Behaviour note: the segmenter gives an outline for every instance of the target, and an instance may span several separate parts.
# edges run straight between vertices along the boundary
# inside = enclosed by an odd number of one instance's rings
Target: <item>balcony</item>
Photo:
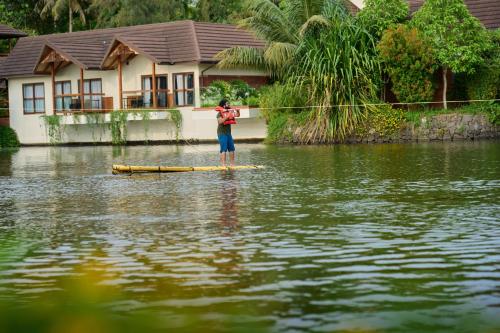
[[[123,91],[123,96],[121,106],[122,110],[147,109],[157,109],[168,108],[173,106],[173,101],[171,93],[167,90],[159,89],[156,93],[156,104],[153,98],[153,90],[147,90]]]

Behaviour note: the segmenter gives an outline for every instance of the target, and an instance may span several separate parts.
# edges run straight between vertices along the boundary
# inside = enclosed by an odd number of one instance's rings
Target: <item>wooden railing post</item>
[[[122,65],[121,56],[119,56],[118,63],[118,95],[120,105],[120,109],[123,109],[123,97],[122,78]]]
[[[52,99],[53,113],[55,116],[56,112],[56,107],[55,88],[55,75],[56,73],[55,64],[53,61],[51,64],[51,74],[52,92]]]
[[[80,111],[83,111],[84,109],[84,72],[83,68],[80,68],[80,97],[79,95],[80,101]]]
[[[156,70],[156,64],[154,61],[152,64],[152,86],[153,104],[153,108],[156,109],[157,109],[157,89]]]

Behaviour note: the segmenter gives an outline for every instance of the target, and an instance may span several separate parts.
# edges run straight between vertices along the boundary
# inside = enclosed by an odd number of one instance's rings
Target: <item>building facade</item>
[[[51,142],[50,126],[54,126],[54,115],[58,115],[57,122],[62,132],[60,143],[111,142],[111,132],[107,129],[112,119],[111,113],[118,110],[127,113],[127,141],[215,140],[217,123],[214,110],[202,108],[201,93],[203,88],[216,79],[241,79],[255,87],[267,83],[266,73],[247,69],[218,69],[214,54],[232,46],[246,46],[259,47],[264,45],[248,33],[231,25],[178,21],[167,23],[21,38],[9,56],[0,67],[1,76],[8,80],[10,124],[16,131],[22,144],[46,144]],[[236,139],[263,139],[266,134],[266,126],[257,109],[242,106],[241,117],[233,133]],[[182,125],[178,129],[172,118],[172,109],[178,110],[182,116]]]

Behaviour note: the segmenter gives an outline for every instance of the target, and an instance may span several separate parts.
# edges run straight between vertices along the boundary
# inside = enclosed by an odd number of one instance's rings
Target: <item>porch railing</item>
[[[83,105],[82,102],[82,96],[79,94],[63,94],[55,96],[55,104],[54,108],[56,113],[66,113],[89,112],[102,112],[111,111],[113,108],[113,97],[107,97],[102,93],[97,93],[95,94],[85,94],[83,97]]]
[[[155,106],[152,90],[143,90],[123,91],[123,97],[121,105],[121,109],[133,109],[164,108],[168,108],[172,106],[171,96],[169,91],[160,89],[155,93],[156,99],[156,104]]]

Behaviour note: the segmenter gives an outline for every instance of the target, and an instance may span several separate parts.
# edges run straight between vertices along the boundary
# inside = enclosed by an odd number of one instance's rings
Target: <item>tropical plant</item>
[[[357,16],[361,25],[370,32],[375,39],[380,39],[384,31],[389,28],[396,26],[399,23],[405,22],[409,16],[409,6],[407,0],[365,0],[364,2],[365,6],[358,14]]]
[[[39,4],[38,4],[41,16],[45,17],[50,14],[55,18],[53,19],[57,21],[66,10],[68,14],[69,28],[69,32],[73,32],[73,14],[76,13],[78,14],[82,23],[86,23],[86,17],[85,6],[87,5],[85,0],[40,0]]]
[[[433,53],[432,46],[418,33],[417,29],[408,27],[404,25],[399,25],[394,28],[390,28],[384,32],[382,38],[377,47],[381,60],[392,81],[392,90],[400,102],[410,103],[415,102],[423,102],[431,100],[434,94],[434,86],[433,77],[437,66],[433,57]]]
[[[321,14],[326,6],[336,1],[334,0],[294,0],[284,1],[279,4],[270,0],[254,0],[249,2],[248,9],[251,16],[239,22],[241,27],[252,32],[266,44],[264,48],[236,46],[219,52],[216,57],[219,61],[218,66],[222,68],[232,68],[245,66],[265,70],[272,76],[280,78],[291,64],[295,52],[304,32],[309,26],[322,24],[327,21]]]
[[[303,33],[304,39],[298,46],[294,61],[287,74],[287,84],[295,86],[307,96],[307,103],[310,107],[308,121],[300,130],[299,141],[303,143],[331,142],[344,139],[364,117],[367,110],[366,104],[376,99],[376,94],[380,76],[380,67],[375,52],[375,45],[372,36],[364,29],[357,24],[354,18],[341,6],[337,3],[333,3],[324,8],[323,17],[328,18],[319,25],[310,25]]]
[[[447,108],[447,76],[449,69],[455,73],[473,73],[475,68],[483,63],[483,53],[491,47],[491,44],[485,29],[481,24],[478,19],[472,16],[465,5],[463,0],[426,0],[423,5],[415,14],[411,22],[412,26],[416,27],[423,35],[429,39],[435,51],[435,58],[442,67],[443,89],[443,94],[442,98],[445,109]]]

